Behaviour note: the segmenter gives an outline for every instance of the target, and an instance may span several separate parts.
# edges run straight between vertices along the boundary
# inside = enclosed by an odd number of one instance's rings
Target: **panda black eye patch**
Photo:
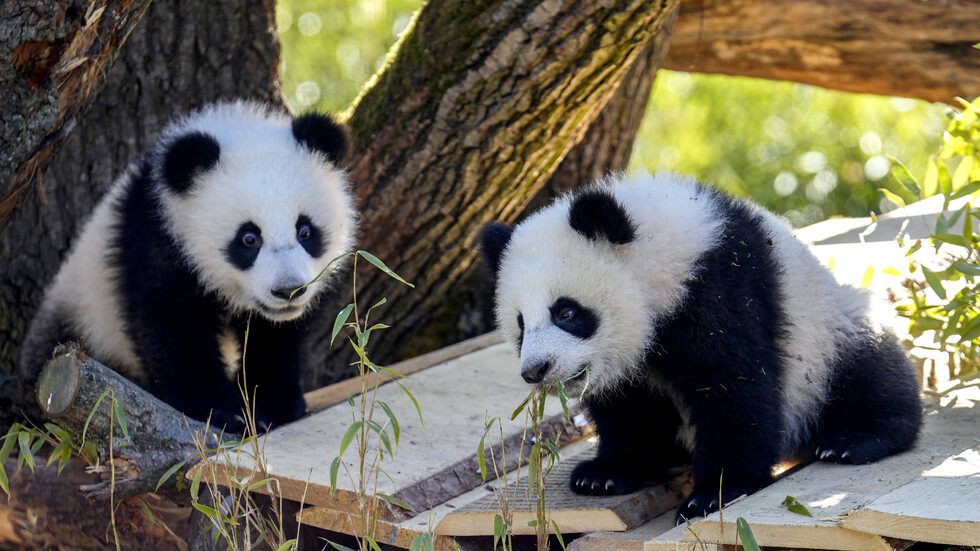
[[[296,223],[296,236],[299,243],[307,252],[311,257],[319,257],[323,252],[323,234],[319,227],[315,225],[309,217],[305,214],[299,216]]]
[[[226,248],[226,256],[229,262],[236,267],[242,270],[247,270],[252,266],[258,255],[262,245],[261,230],[258,226],[251,222],[246,222],[239,227],[235,235]]]
[[[559,297],[549,309],[553,323],[563,330],[575,336],[583,339],[591,337],[598,330],[599,319],[596,314],[573,299],[566,297]]]

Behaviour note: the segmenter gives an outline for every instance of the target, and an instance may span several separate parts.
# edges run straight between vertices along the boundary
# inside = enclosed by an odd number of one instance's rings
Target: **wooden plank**
[[[768,487],[727,506],[724,511],[724,541],[721,537],[721,524],[718,512],[692,522],[690,528],[678,527],[646,543],[645,551],[682,549],[699,539],[703,542],[733,544],[736,532],[734,521],[739,517],[747,519],[759,544],[764,547],[792,547],[806,549],[872,550],[891,551],[895,543],[882,535],[845,528],[843,521],[848,513],[868,504],[916,479],[923,471],[938,467],[950,457],[976,446],[978,409],[974,405],[980,402],[980,389],[973,385],[949,394],[927,408],[923,430],[918,443],[913,450],[867,465],[848,466],[817,462],[789,475]],[[808,517],[789,512],[782,504],[787,495],[791,495],[807,506],[814,516]]]
[[[438,364],[503,342],[502,336],[498,332],[494,331],[489,333],[451,345],[441,349],[393,364],[389,368],[403,375],[408,376]],[[360,394],[362,384],[359,376],[308,392],[304,395],[309,412],[317,412],[345,401],[348,395],[353,396]],[[380,375],[371,373],[367,377],[367,387],[372,388]],[[395,376],[382,372],[380,385],[389,382]]]
[[[312,507],[303,511],[302,524],[313,526],[345,534],[359,535],[361,531],[358,514],[354,513],[339,511],[323,507]],[[378,520],[375,525],[374,539],[380,544],[386,544],[405,549],[410,548],[412,540],[419,535],[427,533],[426,529],[407,526],[382,520]],[[456,551],[456,546],[451,537],[445,536],[433,535],[433,550],[438,551]]]
[[[568,486],[568,476],[579,462],[594,457],[595,449],[589,449],[572,457],[567,457],[550,475],[546,493],[549,516],[563,533],[583,533],[601,530],[612,531],[623,531],[639,525],[669,509],[673,509],[690,490],[692,479],[688,470],[677,474],[666,483],[650,487],[631,494],[616,496],[584,496],[573,493]],[[456,536],[493,535],[494,519],[500,509],[497,498],[491,491],[480,499],[446,516],[436,526],[435,533]],[[512,497],[511,510],[514,516],[513,527],[515,535],[530,535],[535,533],[534,528],[526,525],[535,518],[535,504],[527,497],[527,477],[522,474],[519,486],[509,488]]]
[[[843,524],[844,528],[901,539],[961,546],[980,546],[980,444],[943,461],[939,466],[924,472],[914,480],[849,514]],[[980,416],[974,426],[975,434],[980,435]]]
[[[568,545],[567,551],[642,551],[645,542],[674,528],[675,509],[671,509],[636,527],[624,532],[601,531],[584,535]]]
[[[517,374],[516,354],[508,344],[496,344],[450,360],[416,373],[413,381],[403,383],[411,388],[423,411],[425,426],[424,432],[413,405],[398,385],[384,385],[378,388],[377,398],[386,402],[398,417],[401,429],[401,441],[394,462],[385,461],[382,466],[388,476],[380,475],[376,491],[397,497],[421,511],[480,485],[481,479],[475,455],[487,416],[501,418],[507,447],[519,446],[524,428],[523,418],[509,421],[509,416],[530,390]],[[272,432],[264,440],[265,463],[271,476],[278,480],[284,498],[341,511],[358,512],[356,489],[342,467],[335,495],[330,495],[329,467],[338,450],[341,439],[352,422],[351,408],[344,402]],[[547,401],[544,426],[553,433],[559,430],[569,438],[580,437],[586,430],[584,419],[578,424],[566,420],[558,400]],[[255,462],[243,454],[230,458],[231,472],[245,475],[255,468]],[[387,504],[380,514],[383,519],[394,522],[410,517],[409,512]],[[350,472],[357,472],[354,451],[349,450],[342,461]],[[508,454],[508,469],[516,467],[516,449]],[[494,430],[487,440],[499,446],[499,437]],[[194,476],[199,466],[187,473],[190,478]]]

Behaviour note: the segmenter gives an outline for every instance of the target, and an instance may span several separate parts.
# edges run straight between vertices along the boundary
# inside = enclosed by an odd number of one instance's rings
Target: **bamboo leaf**
[[[503,516],[497,513],[494,518],[494,528],[493,535],[494,539],[493,548],[496,551],[498,543],[503,537],[505,533],[506,526],[505,525]]]
[[[389,418],[392,428],[396,450],[398,446],[400,437],[400,426],[396,417],[388,405],[385,401],[378,400],[377,403]]]
[[[344,453],[352,441],[357,432],[361,427],[363,423],[362,421],[356,421],[350,425],[342,438],[338,457],[342,457]]]
[[[414,285],[406,281],[388,267],[379,259],[367,251],[360,250],[356,253],[364,258],[379,269],[391,277],[408,286],[414,288]]]
[[[788,510],[794,513],[805,516],[812,517],[812,515],[808,509],[794,497],[787,495],[782,504],[786,506]]]
[[[562,549],[565,550],[566,546],[563,540],[563,536],[555,520],[552,520],[552,523],[555,534]]]
[[[478,445],[477,460],[480,470],[483,482],[485,482],[487,478],[487,474],[485,454],[485,441],[489,431],[497,419],[496,417],[490,419],[490,421],[486,426],[483,434]]]
[[[95,413],[98,411],[99,407],[104,399],[109,394],[109,390],[106,390],[100,395],[95,404],[92,410],[89,414],[83,427],[82,442],[84,444],[86,440],[87,430],[92,419]]]
[[[339,312],[334,322],[332,330],[330,343],[332,345],[337,335],[349,318],[354,306],[352,302]]]
[[[383,500],[405,509],[414,513],[416,512],[414,508],[410,505],[399,499],[389,495],[379,492],[375,495]]]
[[[340,463],[340,457],[338,456],[332,461],[330,468],[330,494],[332,498],[336,492],[337,486],[337,480],[339,471]]]
[[[332,546],[336,549],[340,551],[356,551],[354,550],[341,544],[340,544],[327,540],[327,543]]]
[[[525,407],[531,399],[533,395],[533,391],[527,395],[527,396],[517,408],[513,412],[510,417],[510,420],[515,420],[519,414],[523,411]]]
[[[748,523],[744,518],[738,517],[736,523],[738,534],[742,541],[742,546],[745,551],[761,551]]]
[[[288,551],[296,546],[297,541],[294,537],[294,539],[290,539],[284,542],[276,551]]]
[[[128,431],[128,424],[126,420],[126,415],[121,403],[113,397],[111,401],[113,406],[114,411],[120,427],[123,433],[124,438],[128,441],[130,439]]]
[[[370,546],[374,551],[382,551],[380,547],[374,539],[369,537],[364,538],[366,539]]]
[[[9,430],[7,434],[4,438],[3,444],[0,448],[0,465],[9,457],[17,440],[17,435],[21,428],[19,424],[15,423]]]
[[[417,412],[423,431],[425,431],[425,427],[423,418],[421,410],[417,400],[411,392],[402,384],[396,381],[397,383],[409,398],[413,404]]]
[[[193,502],[197,502],[199,498],[199,491],[202,473],[203,469],[199,469],[195,472],[190,489],[190,492]]]
[[[874,274],[874,268],[869,265],[866,269],[862,278],[861,285],[860,283],[861,288],[869,288]]]
[[[557,387],[557,391],[561,406],[566,418],[570,420],[570,412],[567,405],[567,401],[568,399],[566,390],[563,381],[560,379],[556,379]]]
[[[891,162],[891,173],[904,187],[916,197],[921,197],[922,192],[920,187],[905,165],[895,158],[889,155],[888,157]]]
[[[886,199],[896,204],[903,209],[906,208],[906,203],[901,197],[896,194],[885,188],[882,187],[877,189],[884,195]]]
[[[33,455],[31,452],[31,439],[30,434],[26,431],[21,431],[18,435],[18,440],[20,451],[20,458],[27,462],[28,465],[33,473],[35,466]]]
[[[937,274],[923,266],[922,271],[927,283],[936,295],[942,300],[946,300],[946,290],[942,285]]]
[[[889,267],[882,270],[883,273],[896,276],[901,276],[902,274],[896,268],[892,267]]]
[[[5,468],[1,462],[0,465],[0,488],[7,494],[9,500],[10,494],[9,487],[9,483]]]
[[[970,195],[980,190],[980,181],[973,181],[960,188],[954,193],[952,195],[949,199],[953,200]]]
[[[186,458],[171,467],[162,475],[157,484],[155,490],[159,490],[160,487],[172,476],[179,470],[186,465],[190,458]]]

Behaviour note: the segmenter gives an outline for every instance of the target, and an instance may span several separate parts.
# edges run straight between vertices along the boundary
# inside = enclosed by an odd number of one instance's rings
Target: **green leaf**
[[[960,336],[961,342],[968,342],[980,338],[980,316],[977,316],[969,322],[966,326],[962,328]]]
[[[331,345],[332,345],[337,335],[347,321],[355,305],[352,302],[339,312],[334,322],[331,335]]]
[[[527,396],[521,403],[513,412],[510,417],[510,420],[515,420],[519,414],[523,411],[526,406],[531,399],[535,391],[531,391]]]
[[[171,467],[162,475],[157,484],[155,490],[159,490],[160,487],[172,476],[178,471],[186,465],[186,463],[192,458],[186,458]]]
[[[568,399],[566,390],[563,381],[560,379],[556,379],[557,387],[557,391],[561,406],[566,418],[570,420],[570,412],[567,405],[567,401]]]
[[[216,510],[210,507],[204,505],[197,502],[193,502],[192,505],[193,507],[201,512],[211,519],[217,521],[220,517]]]
[[[9,500],[10,494],[9,487],[9,483],[5,468],[1,462],[0,465],[0,488],[7,494]]]
[[[949,199],[953,200],[970,195],[980,190],[980,181],[973,181],[960,188],[954,193],[952,195]]]
[[[409,398],[413,404],[417,412],[420,422],[423,431],[425,431],[425,426],[420,407],[417,400],[411,392],[401,383],[396,381],[403,391]]]
[[[46,423],[45,428],[56,437],[57,440],[61,442],[67,441],[71,442],[73,440],[70,434],[63,428],[53,423]]]
[[[98,409],[105,397],[109,395],[110,390],[106,390],[100,395],[95,404],[92,410],[89,414],[83,427],[82,442],[84,444],[86,440],[87,430],[90,423],[94,415]]]
[[[916,197],[921,197],[922,192],[920,187],[905,165],[895,158],[889,155],[888,157],[891,162],[891,173],[906,189]]]
[[[371,332],[376,329],[385,329],[391,326],[381,323],[377,323],[372,326],[360,334],[359,339],[359,344],[363,349],[367,346],[370,336]]]
[[[374,539],[369,537],[365,537],[371,548],[375,551],[382,551],[380,547]]]
[[[125,412],[120,402],[112,398],[111,402],[113,406],[114,412],[125,439],[130,440]]]
[[[753,534],[749,525],[745,519],[739,516],[736,523],[738,534],[742,541],[742,546],[745,551],[761,551],[761,550]]]
[[[503,537],[505,533],[506,528],[503,516],[497,513],[494,518],[493,543],[493,549],[496,550],[499,542]]]
[[[935,241],[939,241],[963,247],[970,248],[970,244],[966,241],[962,235],[956,234],[942,233],[940,234],[936,234],[931,238]]]
[[[193,502],[197,502],[199,497],[199,491],[201,480],[202,473],[203,469],[199,469],[195,472],[190,489],[190,493]]]
[[[885,188],[882,187],[877,189],[884,195],[886,199],[896,204],[903,209],[906,208],[906,203],[901,197],[896,194]]]
[[[901,272],[899,272],[896,268],[892,267],[889,267],[882,270],[883,273],[890,275],[898,276],[902,276]]]
[[[562,534],[558,526],[556,521],[552,520],[553,529],[560,545],[563,550],[565,550],[566,546],[563,540]]]
[[[377,403],[383,410],[388,417],[391,423],[396,450],[398,446],[400,437],[400,426],[396,417],[388,405],[385,401],[378,400]]]
[[[356,421],[350,425],[342,438],[338,457],[342,457],[344,453],[354,438],[354,437],[363,424],[363,421]]]
[[[339,471],[340,463],[340,457],[338,456],[332,461],[330,468],[330,494],[332,498],[336,492],[337,486],[337,480]]]
[[[284,542],[276,551],[288,551],[296,546],[297,541],[294,537],[294,539],[290,539]]]
[[[923,197],[930,197],[936,194],[939,189],[937,164],[939,161],[933,157],[926,165],[926,169],[922,183]]]
[[[356,551],[354,550],[341,544],[340,544],[327,540],[327,543],[332,546],[336,549],[340,551]]]
[[[372,264],[394,279],[410,287],[414,288],[414,285],[406,281],[388,267],[380,260],[369,252],[358,249],[357,254],[369,261]]]
[[[381,441],[390,457],[394,455],[390,441],[389,437],[382,426],[373,420],[370,419],[365,422],[378,434]]]
[[[970,262],[963,261],[959,261],[952,264],[953,268],[963,274],[971,276],[975,276],[980,275],[980,265]]]
[[[787,495],[782,504],[786,506],[788,510],[794,513],[805,516],[812,517],[812,515],[808,509],[794,497]]]
[[[959,163],[953,173],[952,178],[952,183],[953,189],[958,193],[954,193],[953,198],[957,197],[959,192],[969,181],[974,162],[974,156],[964,156]]]
[[[20,451],[20,457],[25,460],[33,473],[35,466],[33,455],[31,452],[31,436],[27,431],[23,431],[18,434],[18,440]]]
[[[53,462],[61,458],[66,449],[70,451],[71,449],[71,442],[67,441],[61,441],[50,454],[46,463],[46,466],[50,466]]]
[[[937,274],[923,266],[922,271],[926,281],[935,294],[942,300],[946,300],[946,291],[942,285]]]
[[[414,513],[416,512],[414,508],[410,505],[401,500],[389,495],[383,493],[377,492],[376,496],[388,502],[405,509]]]
[[[9,457],[13,449],[14,444],[17,442],[17,435],[21,428],[19,424],[15,423],[9,430],[7,434],[4,438],[3,444],[0,448],[0,464],[6,461]]]
[[[860,284],[861,288],[869,288],[874,274],[874,268],[869,265],[866,269],[863,276]]]
[[[490,421],[486,426],[483,434],[478,445],[477,460],[480,470],[483,482],[485,482],[487,478],[487,474],[485,454],[485,441],[489,431],[497,419],[496,417],[490,419]]]

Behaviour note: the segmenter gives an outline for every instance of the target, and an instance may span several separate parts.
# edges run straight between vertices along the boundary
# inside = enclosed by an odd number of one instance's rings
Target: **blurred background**
[[[843,93],[794,83],[660,70],[632,155],[631,169],[667,169],[689,174],[738,195],[748,197],[785,216],[798,228],[835,216],[861,217],[897,208],[876,190],[882,186],[910,201],[915,199],[890,175],[889,155],[918,170],[938,148],[948,106],[918,100]],[[287,103],[295,112],[313,108],[337,113],[346,110],[366,82],[384,63],[388,50],[408,26],[421,0],[282,0],[276,10],[282,45],[282,79]]]

